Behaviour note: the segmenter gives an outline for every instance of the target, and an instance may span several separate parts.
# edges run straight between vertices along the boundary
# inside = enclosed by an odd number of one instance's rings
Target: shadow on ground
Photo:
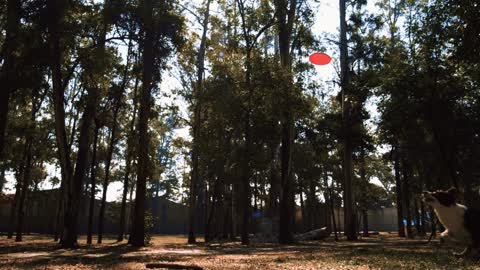
[[[425,240],[404,240],[393,237],[388,236],[366,238],[354,243],[343,241],[335,242],[331,239],[319,242],[303,242],[295,245],[281,246],[271,243],[256,243],[249,246],[243,246],[238,243],[216,242],[208,244],[187,245],[184,237],[179,236],[174,239],[170,236],[166,237],[158,236],[154,237],[152,245],[144,248],[134,248],[124,243],[117,243],[110,241],[101,245],[82,245],[78,248],[73,250],[58,249],[58,245],[48,238],[37,236],[27,236],[26,241],[22,243],[18,243],[5,239],[0,239],[0,269],[138,269],[145,269],[146,265],[157,265],[196,266],[206,269],[389,269],[480,269],[474,262],[455,259],[452,253],[452,249],[440,246],[437,242],[429,243]]]

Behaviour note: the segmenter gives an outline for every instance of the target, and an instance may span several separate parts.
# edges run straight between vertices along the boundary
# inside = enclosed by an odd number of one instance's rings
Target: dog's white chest
[[[469,238],[469,234],[464,225],[464,216],[466,209],[464,205],[457,204],[449,207],[439,207],[434,209],[440,221],[447,230],[449,235],[459,241],[464,241]]]

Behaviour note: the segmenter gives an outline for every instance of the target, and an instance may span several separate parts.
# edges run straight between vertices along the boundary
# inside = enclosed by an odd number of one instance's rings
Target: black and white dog
[[[424,201],[433,208],[439,220],[445,228],[445,231],[441,233],[441,238],[447,241],[456,242],[467,247],[464,251],[454,255],[459,256],[469,255],[473,250],[477,251],[480,247],[480,211],[471,209],[461,204],[456,203],[456,188],[451,188],[445,191],[440,190],[432,192],[424,192]]]

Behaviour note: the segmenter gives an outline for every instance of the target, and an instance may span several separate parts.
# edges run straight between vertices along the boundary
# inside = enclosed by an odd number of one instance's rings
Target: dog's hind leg
[[[470,252],[470,256],[469,257],[473,260],[478,262],[479,260],[480,262],[480,247],[478,243],[474,243],[472,247],[472,252]]]

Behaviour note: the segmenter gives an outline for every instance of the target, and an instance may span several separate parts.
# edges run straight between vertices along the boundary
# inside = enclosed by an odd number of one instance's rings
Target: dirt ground
[[[299,269],[303,270],[312,269],[365,269],[480,269],[480,264],[469,260],[457,259],[451,253],[459,248],[443,247],[436,241],[429,243],[424,239],[404,240],[387,233],[383,233],[376,236],[365,238],[353,243],[342,240],[338,242],[329,239],[322,241],[303,242],[293,246],[280,246],[276,244],[255,243],[247,247],[242,246],[238,243],[220,243],[187,245],[185,236],[153,236],[150,246],[138,249],[130,247],[124,243],[115,243],[114,238],[107,238],[104,244],[87,246],[83,236],[80,240],[80,248],[73,250],[59,250],[51,237],[42,235],[26,236],[24,242],[16,243],[2,235],[0,239],[0,269],[40,269],[44,270],[63,269],[115,269],[122,270],[155,268],[153,269],[186,269],[178,266],[195,266],[199,269]]]

